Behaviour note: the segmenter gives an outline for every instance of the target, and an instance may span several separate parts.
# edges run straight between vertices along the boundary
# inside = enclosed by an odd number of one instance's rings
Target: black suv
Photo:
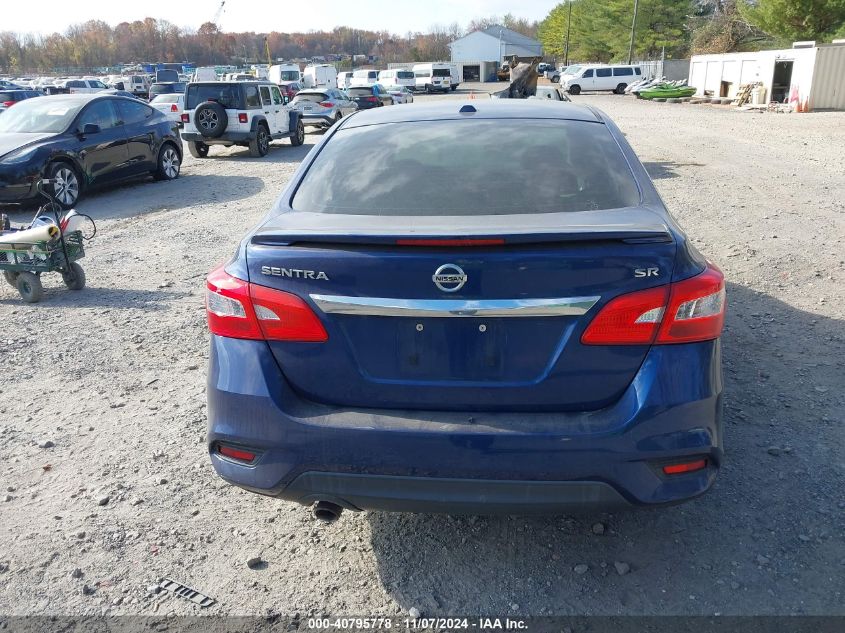
[[[207,158],[210,145],[239,145],[249,147],[252,156],[264,156],[268,153],[271,140],[289,138],[292,146],[299,146],[304,142],[305,130],[299,112],[286,105],[278,86],[268,81],[221,81],[188,83],[185,93],[185,108],[181,118],[184,125],[182,137],[187,143],[192,157]]]

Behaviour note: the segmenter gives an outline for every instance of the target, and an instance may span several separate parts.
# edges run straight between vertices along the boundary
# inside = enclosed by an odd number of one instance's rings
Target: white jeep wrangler
[[[285,105],[278,86],[268,81],[213,81],[189,83],[186,88],[182,138],[187,144],[191,155],[197,158],[207,158],[210,145],[237,145],[249,147],[251,156],[262,157],[268,153],[271,140],[289,138],[293,146],[303,145],[305,132],[299,112]]]

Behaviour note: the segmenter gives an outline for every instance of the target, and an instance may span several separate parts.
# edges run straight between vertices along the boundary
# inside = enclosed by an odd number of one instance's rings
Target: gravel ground
[[[216,477],[206,456],[204,386],[207,343],[203,305],[203,275],[232,252],[240,236],[262,216],[318,136],[310,135],[301,149],[279,142],[266,159],[250,159],[245,149],[216,150],[213,161],[186,158],[181,179],[171,183],[140,183],[93,194],[79,208],[97,219],[100,232],[84,261],[89,286],[78,294],[63,289],[58,275],[47,276],[45,301],[27,306],[5,285],[0,294],[0,455],[0,614],[187,614],[200,612],[195,605],[148,587],[169,576],[217,598],[214,614],[400,614],[416,608],[423,614],[845,614],[845,549],[843,545],[845,369],[845,113],[786,115],[746,113],[712,106],[657,104],[603,94],[574,99],[603,108],[621,127],[653,176],[667,204],[703,252],[722,267],[729,281],[729,315],[724,338],[727,460],[712,492],[684,506],[612,515],[548,518],[435,516],[349,512],[329,527],[313,521],[307,509],[239,491]],[[246,562],[254,556],[265,562],[251,569]]]

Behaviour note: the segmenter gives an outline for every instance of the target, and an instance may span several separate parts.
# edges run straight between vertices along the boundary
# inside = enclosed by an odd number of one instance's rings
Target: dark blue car
[[[214,468],[226,481],[255,492],[314,506],[316,516],[331,521],[343,508],[455,513],[551,512],[678,503],[702,494],[713,484],[722,459],[722,377],[720,341],[726,303],[723,274],[699,254],[665,208],[648,175],[617,127],[599,110],[575,105],[526,100],[457,102],[376,109],[342,119],[307,156],[270,213],[242,242],[233,260],[209,274],[207,300],[211,345],[208,385],[209,449]],[[376,146],[379,160],[360,160]]]

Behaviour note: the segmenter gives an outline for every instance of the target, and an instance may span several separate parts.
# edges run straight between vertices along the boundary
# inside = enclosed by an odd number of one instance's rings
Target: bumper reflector
[[[236,448],[218,443],[218,453],[226,457],[239,461],[250,463],[254,461],[256,457],[256,454],[246,450]]]
[[[706,468],[707,464],[707,459],[699,459],[694,461],[676,464],[667,465],[662,468],[664,474],[671,475],[693,472]]]

